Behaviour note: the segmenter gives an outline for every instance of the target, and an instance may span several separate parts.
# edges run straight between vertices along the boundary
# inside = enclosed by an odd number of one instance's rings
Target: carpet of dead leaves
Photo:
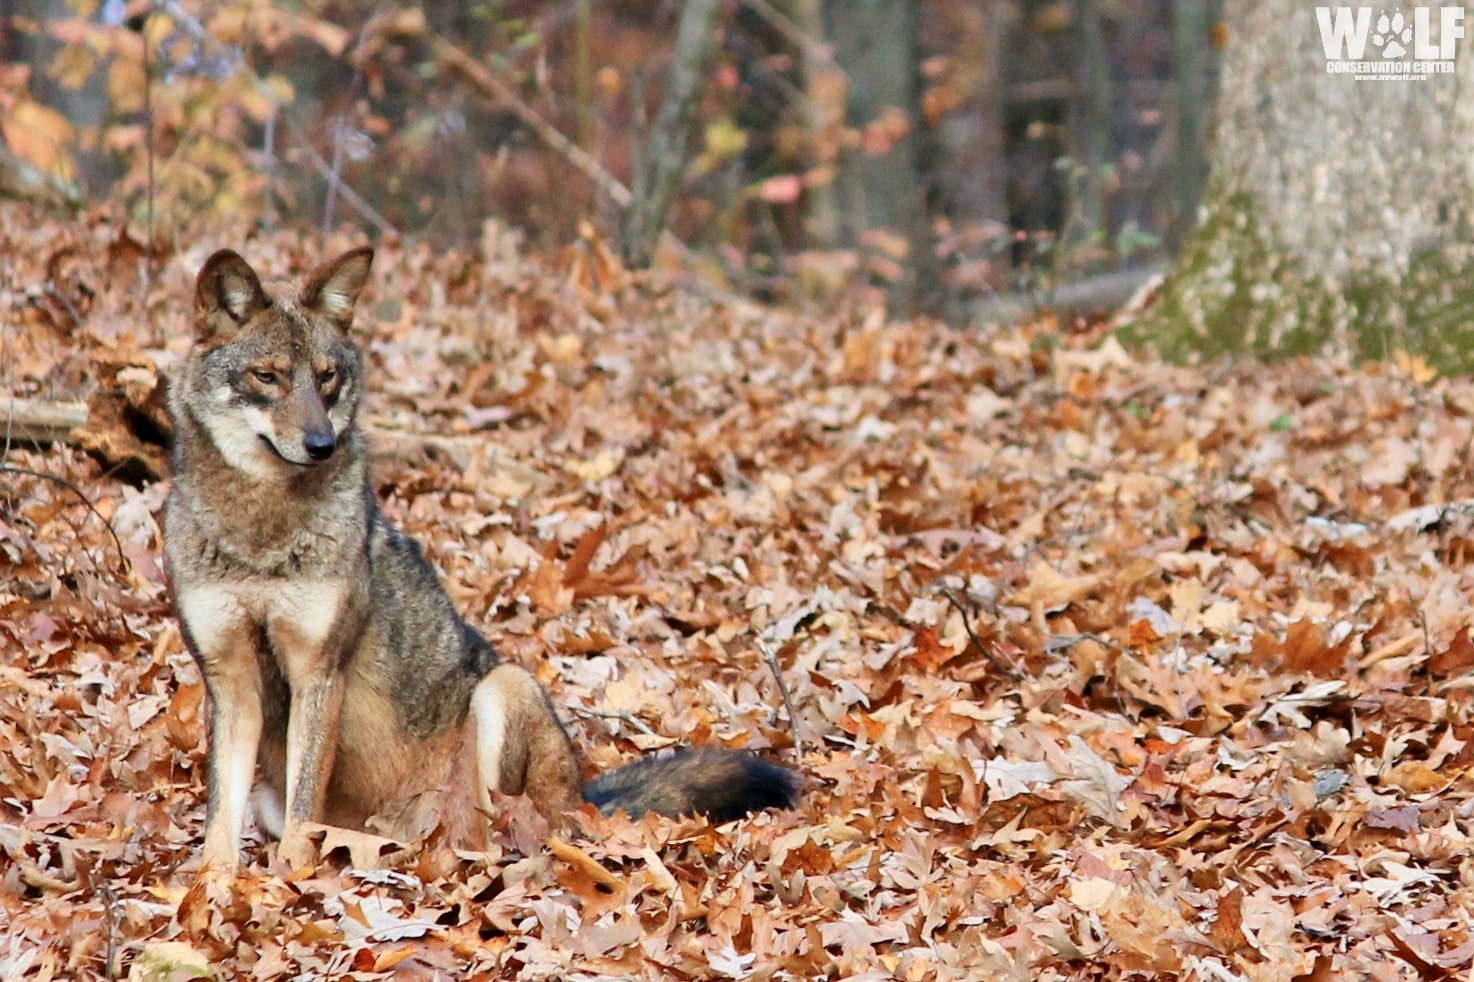
[[[374,479],[389,514],[425,545],[460,610],[549,687],[593,769],[683,741],[753,748],[795,763],[808,780],[801,808],[734,823],[586,818],[583,836],[545,847],[508,804],[487,853],[455,852],[435,837],[401,853],[365,837],[325,833],[318,868],[288,870],[252,828],[246,874],[232,894],[196,885],[203,807],[202,683],[171,616],[159,560],[162,481],[130,483],[74,446],[8,446],[0,497],[0,978],[691,979],[1374,979],[1455,977],[1474,960],[1474,721],[1471,717],[1474,383],[1434,377],[1415,357],[1356,367],[1325,360],[1180,368],[1127,356],[1103,328],[1063,332],[1046,321],[1015,330],[964,332],[846,309],[806,316],[621,273],[592,239],[542,263],[520,257],[514,238],[491,228],[478,251],[381,248],[358,328],[372,361],[370,421],[386,445]],[[0,213],[0,294],[6,386],[19,398],[83,399],[118,361],[167,373],[188,344],[191,276],[213,248],[229,243],[271,273],[300,273],[322,253],[286,234],[182,243],[144,284],[141,246],[100,218],[62,227],[13,208]]]

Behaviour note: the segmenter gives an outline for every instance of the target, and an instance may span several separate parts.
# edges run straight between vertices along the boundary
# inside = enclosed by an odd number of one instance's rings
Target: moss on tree
[[[1123,335],[1177,361],[1197,361],[1228,353],[1247,353],[1262,357],[1287,357],[1330,349],[1361,359],[1381,359],[1398,350],[1417,353],[1445,372],[1474,371],[1474,250],[1462,245],[1431,247],[1415,253],[1402,277],[1379,269],[1354,270],[1341,277],[1312,273],[1290,250],[1275,247],[1250,195],[1213,188],[1201,222],[1189,237],[1151,308],[1123,328]]]

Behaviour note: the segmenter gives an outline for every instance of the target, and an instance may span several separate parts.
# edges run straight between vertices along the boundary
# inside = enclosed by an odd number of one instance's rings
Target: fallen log
[[[5,403],[0,403],[0,416],[4,422],[0,428],[12,444],[45,444],[65,442],[70,431],[86,424],[88,416],[86,403],[74,401],[51,401],[14,398]]]
[[[67,445],[85,450],[110,468],[123,467],[122,479],[138,482],[159,479],[167,475],[167,432],[161,432],[152,413],[141,433],[137,413],[119,414],[113,405],[103,405],[93,412],[84,401],[11,398],[0,402],[0,445],[8,431],[11,445]],[[475,434],[450,435],[409,431],[369,419],[363,427],[369,442],[372,466],[377,469],[394,468],[434,459],[464,470],[483,457],[480,472],[508,487],[526,486],[529,491],[545,487],[550,479],[536,469],[486,453],[489,443],[487,436]]]

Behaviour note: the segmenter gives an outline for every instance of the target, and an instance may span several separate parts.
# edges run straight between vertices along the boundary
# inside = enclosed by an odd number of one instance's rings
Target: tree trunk
[[[917,0],[830,0],[826,8],[828,32],[847,80],[847,125],[860,132],[860,146],[843,154],[842,196],[846,238],[860,246],[872,270],[881,272],[894,312],[905,315],[915,308],[929,274],[930,235],[927,226],[924,191],[919,176],[918,132],[920,125],[917,50]]]
[[[1216,0],[1178,0],[1172,8],[1172,82],[1175,116],[1172,164],[1172,187],[1173,217],[1168,239],[1169,247],[1175,250],[1181,246],[1194,221],[1207,179],[1208,123],[1213,89],[1209,87],[1215,73],[1210,34],[1221,13],[1221,4]]]
[[[636,269],[650,266],[656,244],[665,227],[668,210],[688,161],[687,148],[700,86],[704,82],[720,0],[689,0],[682,8],[675,51],[657,118],[647,144],[641,148],[632,175],[632,204],[626,215],[622,245],[626,264]]]
[[[1174,358],[1196,358],[1227,352],[1291,354],[1330,348],[1361,357],[1381,357],[1398,348],[1420,354],[1445,367],[1467,367],[1473,354],[1465,326],[1474,318],[1474,253],[1470,246],[1474,175],[1468,148],[1474,144],[1474,56],[1467,41],[1449,40],[1452,72],[1428,74],[1425,80],[1363,80],[1329,69],[1344,64],[1326,56],[1314,6],[1299,0],[1242,0],[1226,6],[1228,38],[1208,188],[1196,223],[1153,305],[1125,329]],[[1391,39],[1383,32],[1383,45],[1369,35],[1362,61],[1383,63]],[[1432,38],[1409,40],[1405,66],[1411,72],[1419,40],[1437,42],[1439,8],[1431,7]]]
[[[844,75],[824,43],[823,0],[793,0],[791,7],[793,21],[802,34],[802,43],[797,46],[801,79],[806,99],[805,116],[811,182],[805,197],[805,228],[808,247],[824,250],[833,249],[838,243],[838,216],[835,191],[836,162],[844,119]]]
[[[1101,0],[1076,0],[1075,9],[1073,48],[1076,59],[1077,90],[1073,101],[1072,140],[1079,170],[1072,183],[1070,220],[1067,227],[1066,248],[1076,248],[1094,238],[1108,239],[1113,231],[1104,192],[1114,155],[1113,77],[1105,37],[1104,12]]]

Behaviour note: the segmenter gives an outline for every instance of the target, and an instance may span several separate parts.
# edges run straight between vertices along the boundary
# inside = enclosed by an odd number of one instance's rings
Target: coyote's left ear
[[[308,277],[300,295],[300,301],[305,308],[318,312],[345,331],[349,327],[356,302],[368,278],[374,253],[372,247],[359,247],[321,265]]]

